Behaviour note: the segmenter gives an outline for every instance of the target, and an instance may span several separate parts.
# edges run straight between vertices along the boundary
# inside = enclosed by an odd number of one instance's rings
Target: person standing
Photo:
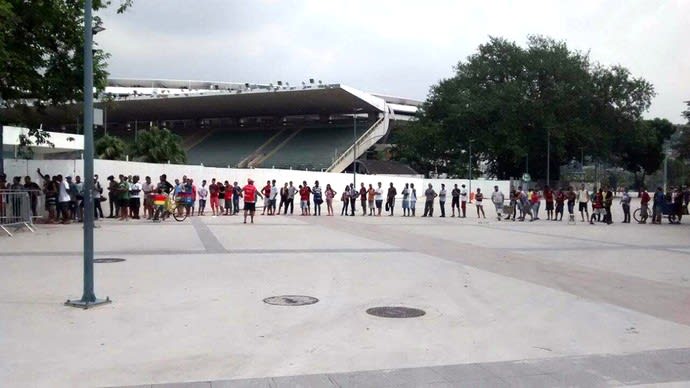
[[[600,215],[603,211],[604,205],[604,200],[603,189],[600,188],[599,191],[594,194],[592,200],[592,205],[593,211],[590,220],[590,224],[594,225],[594,220],[600,221]]]
[[[119,217],[120,212],[118,202],[119,201],[117,188],[118,184],[114,177],[115,176],[110,175],[107,179],[109,183],[108,184],[108,197],[109,201],[110,215],[106,218],[116,218],[116,214]]]
[[[439,197],[438,195],[441,214],[440,216],[441,218],[445,218],[445,205],[446,197],[447,193],[445,188],[445,184],[441,184],[441,189],[439,192]]]
[[[359,191],[359,193],[363,215],[364,216],[366,216],[367,204],[367,190],[364,183],[362,181]]]
[[[381,216],[381,212],[383,203],[383,194],[382,183],[378,181],[378,186],[375,191],[375,199],[377,211],[377,216]]]
[[[480,218],[480,212],[481,214],[481,218],[486,218],[485,215],[483,207],[483,193],[481,193],[481,189],[479,188],[478,187],[475,196],[475,200],[477,212],[477,217]]]
[[[665,198],[662,187],[658,187],[653,197],[653,210],[652,217],[653,219],[652,224],[661,224],[661,220],[663,212],[663,207],[665,200]]]
[[[557,192],[555,197],[556,201],[555,217],[552,219],[555,221],[562,221],[564,210],[564,204],[566,199],[566,195],[562,189],[561,187]],[[559,213],[560,215],[560,220],[559,217]]]
[[[407,182],[402,192],[403,197],[402,202],[403,216],[405,217],[409,216],[410,212],[410,192],[409,185]]]
[[[604,208],[606,213],[604,217],[605,222],[609,225],[613,223],[612,218],[612,214],[611,212],[613,200],[613,193],[610,188],[607,188],[604,198]]]
[[[369,187],[367,191],[367,195],[369,212],[369,216],[374,216],[375,214],[375,201],[376,191],[373,187],[372,184],[369,184]]]
[[[327,184],[325,192],[327,207],[328,216],[333,216],[334,214],[333,207],[332,203],[334,198],[337,193],[332,189],[330,184]],[[286,187],[287,189],[287,185],[286,183]]]
[[[314,211],[313,216],[320,216],[321,205],[323,202],[322,194],[322,190],[320,186],[319,185],[319,180],[315,181],[314,185],[312,189],[314,205]]]
[[[639,224],[646,224],[646,220],[648,219],[649,213],[649,203],[651,198],[645,187],[642,187],[640,197],[640,218]]]
[[[535,188],[532,192],[530,198],[532,214],[533,214],[534,220],[539,220],[540,218],[538,216],[541,200],[539,189],[540,188],[536,187]]]
[[[433,217],[433,204],[434,200],[437,196],[436,192],[433,189],[433,188],[432,184],[428,184],[428,187],[424,194],[425,196],[425,208],[424,213],[422,217]]]
[[[498,221],[501,221],[503,209],[504,202],[505,198],[503,193],[499,190],[499,188],[496,184],[494,187],[494,191],[491,196],[492,203],[494,204],[497,217]],[[508,219],[510,218],[509,216]]]
[[[143,203],[144,217],[149,220],[153,218],[153,209],[152,196],[154,192],[155,187],[152,183],[150,176],[146,176],[143,185],[142,183]]]
[[[25,191],[29,193],[30,200],[31,216],[34,217],[38,217],[37,208],[38,198],[41,194],[41,189],[39,185],[31,180],[30,176],[24,176],[24,184],[23,186]],[[102,216],[102,210],[101,212],[101,218]],[[100,202],[96,199],[95,201]]]
[[[387,206],[390,212],[389,216],[393,216],[394,214],[395,200],[397,193],[397,191],[391,181],[387,194]]]
[[[198,189],[199,203],[199,210],[198,212],[199,216],[204,216],[205,208],[208,196],[208,188],[206,187],[207,183],[207,181],[206,180],[202,180],[202,184],[200,188]]]
[[[216,217],[219,213],[219,187],[217,183],[215,178],[212,178],[211,184],[209,186],[210,204],[212,211],[212,217]]]
[[[234,186],[230,185],[229,181],[226,180],[224,183],[225,187],[224,197],[225,207],[224,215],[229,216],[227,215],[232,215],[234,198],[235,194]]]
[[[126,176],[122,175],[119,176],[120,182],[117,187],[117,191],[119,198],[120,217],[119,220],[122,221],[128,221],[128,217],[130,194],[130,189],[128,181]]]
[[[554,194],[551,188],[547,185],[546,184],[544,191],[544,196],[546,204],[547,220],[555,220],[554,213]]]
[[[139,181],[140,177],[136,175],[132,178],[132,182],[130,186],[130,200],[129,202],[131,215],[133,219],[140,219],[141,195],[142,189],[142,185]]]
[[[286,181],[281,189],[279,194],[280,196],[280,202],[278,208],[278,212],[276,213],[281,213],[284,208],[286,213],[287,209],[287,201],[289,189]]]
[[[261,215],[265,215],[268,210],[268,215],[271,215],[270,197],[271,191],[271,184],[270,179],[262,189],[262,193],[264,200],[264,204]]]
[[[589,194],[585,187],[585,184],[582,184],[580,189],[577,193],[577,198],[579,205],[579,211],[581,215],[582,222],[585,222],[585,213],[589,220],[588,203],[590,200]]]
[[[242,189],[239,185],[237,181],[234,181],[233,186],[233,215],[239,214],[240,210],[240,198],[242,197],[243,193]]]
[[[288,205],[290,209],[290,215],[294,214],[293,213],[294,207],[294,198],[297,192],[298,192],[297,188],[294,186],[292,181],[289,182],[288,192],[288,196],[287,201],[285,207],[285,214],[287,214],[288,209]]]
[[[576,199],[577,199],[577,195],[574,190],[572,186],[568,186],[568,191],[566,195],[569,214],[569,221],[574,222],[575,222],[574,208]]]
[[[303,186],[302,184],[299,192],[300,194],[300,207],[302,212],[301,216],[306,216],[310,215],[310,213],[308,205],[310,200],[311,188],[308,186],[306,181],[303,181]]]
[[[460,199],[462,215],[461,217],[466,219],[466,206],[468,198],[468,194],[464,184],[461,185],[460,195]],[[458,213],[459,218],[460,217],[460,213]]]
[[[631,198],[628,192],[628,187],[624,188],[622,196],[620,202],[622,206],[624,215],[624,219],[622,223],[630,223],[630,208]]]
[[[251,223],[254,224],[254,218],[256,207],[256,201],[257,197],[264,197],[258,191],[254,185],[254,181],[250,178],[248,180],[248,184],[243,187],[244,209],[244,224],[246,224],[247,214],[249,213],[251,219]]]
[[[349,186],[346,185],[341,196],[341,200],[343,204],[342,207],[341,212],[341,216],[348,216],[348,209],[350,201],[349,198]]]
[[[350,193],[349,193],[351,212],[350,216],[355,216],[356,202],[359,195],[359,191],[357,189],[354,185],[354,183],[350,183],[349,187]]]
[[[458,218],[460,215],[460,189],[459,189],[457,184],[455,184],[453,189],[451,193],[452,199],[451,207],[452,209],[452,213],[451,217],[455,217],[455,212],[457,208],[458,214]]]
[[[414,186],[414,183],[410,183],[410,206],[411,214],[414,218],[416,215],[416,207],[417,197],[416,190]]]

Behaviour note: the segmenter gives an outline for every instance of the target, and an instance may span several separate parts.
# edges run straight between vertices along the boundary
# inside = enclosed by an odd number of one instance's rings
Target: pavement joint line
[[[191,223],[198,237],[205,249],[207,253],[219,254],[228,252],[227,250],[211,231],[209,227],[198,217],[191,217]]]
[[[393,248],[321,248],[299,249],[239,249],[227,250],[221,253],[227,255],[254,254],[287,254],[302,253],[306,254],[315,253],[389,253],[410,252],[410,250],[403,248],[391,247]],[[138,251],[134,253],[130,250],[125,251],[95,251],[95,257],[108,256],[150,256],[169,255],[173,254],[178,255],[195,255],[218,254],[204,250],[160,250]],[[0,258],[7,257],[53,257],[58,256],[81,257],[83,252],[0,252]]]
[[[418,386],[432,386],[439,383],[470,385],[474,382],[491,381],[499,381],[506,385],[532,386],[535,381],[546,381],[555,386],[588,387],[620,386],[634,384],[653,384],[690,381],[690,368],[685,367],[690,357],[690,348],[670,348],[618,354],[602,354],[572,355],[559,357],[444,365],[435,365],[420,367],[354,371],[344,372],[247,378],[177,383],[171,382],[146,385],[155,388],[178,384],[191,387],[200,384],[231,386],[271,386],[277,386],[276,380],[287,379],[291,382],[290,386],[328,386],[312,384],[316,380],[328,381],[329,386],[340,387],[343,380],[354,384],[366,378],[370,384],[376,381],[389,381],[380,387],[392,387],[407,384]]]
[[[530,255],[524,255],[514,251],[506,253],[505,249],[487,248],[474,244],[420,234],[411,229],[404,234],[389,228],[381,228],[375,225],[362,225],[358,228],[352,229],[349,222],[334,220],[322,225],[337,230],[344,230],[354,235],[370,238],[375,235],[377,241],[452,262],[564,292],[583,298],[620,307],[679,324],[690,326],[690,317],[687,313],[687,302],[690,298],[690,289],[672,284],[614,272],[606,271],[565,262],[558,262]],[[463,252],[473,252],[464,256]]]

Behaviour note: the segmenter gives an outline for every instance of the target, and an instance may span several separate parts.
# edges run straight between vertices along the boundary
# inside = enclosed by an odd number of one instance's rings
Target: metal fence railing
[[[19,229],[25,226],[29,231],[34,232],[31,201],[31,197],[29,193],[25,191],[10,191],[0,190],[0,230],[4,231],[7,235],[12,236],[9,228]]]

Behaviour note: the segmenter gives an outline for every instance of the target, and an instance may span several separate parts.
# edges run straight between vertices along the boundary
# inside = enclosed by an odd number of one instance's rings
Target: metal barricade
[[[28,192],[24,191],[12,191],[0,190],[0,230],[6,232],[11,238],[12,234],[8,228],[20,229],[18,228],[26,227],[29,231],[34,232],[34,227],[32,218],[31,203],[31,198]]]

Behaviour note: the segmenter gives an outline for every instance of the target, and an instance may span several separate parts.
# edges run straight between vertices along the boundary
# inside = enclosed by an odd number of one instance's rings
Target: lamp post
[[[471,204],[472,192],[472,149],[471,144],[472,146],[472,140],[469,141],[468,154],[468,160],[469,188],[469,195],[470,201],[469,201]]]
[[[353,111],[353,185],[356,190],[356,167],[357,155],[356,151],[357,133],[357,113],[363,110],[361,109],[363,108],[355,108]]]
[[[85,0],[84,19],[84,134],[84,203],[83,266],[84,273],[83,288],[83,294],[80,300],[67,300],[66,305],[86,309],[111,302],[109,298],[103,299],[96,298],[94,288],[93,258],[94,254],[93,234],[94,226],[94,201],[93,197],[94,185],[93,140],[93,46],[93,34],[103,30],[100,26],[96,32],[92,25],[92,0]]]

